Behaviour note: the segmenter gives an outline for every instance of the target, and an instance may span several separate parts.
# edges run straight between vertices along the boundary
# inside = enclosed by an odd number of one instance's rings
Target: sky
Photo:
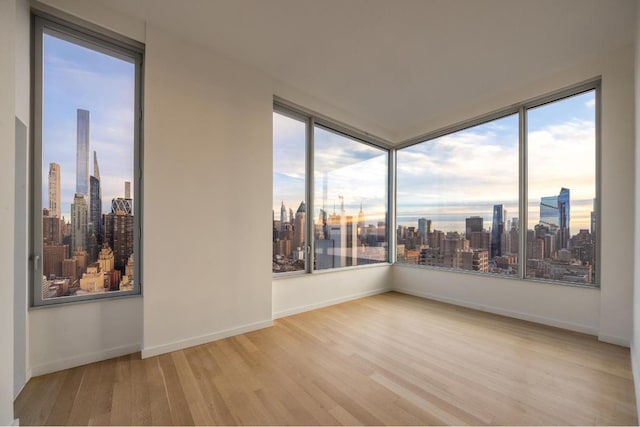
[[[124,181],[131,181],[133,194],[134,160],[134,106],[135,64],[66,41],[45,33],[43,43],[43,152],[42,173],[43,207],[48,208],[48,179],[49,165],[52,161],[61,165],[61,213],[69,222],[76,182],[77,109],[90,110],[90,149],[89,172],[93,175],[93,151],[97,152],[101,183],[103,212],[110,212],[111,198],[124,197]]]
[[[502,204],[507,211],[507,221],[518,216],[519,170],[518,131],[518,116],[511,115],[397,151],[397,205],[398,225],[417,226],[418,218],[431,218],[433,229],[464,232],[466,217],[483,216],[485,229],[491,228],[493,204]],[[580,228],[589,228],[595,190],[595,93],[591,91],[529,110],[527,114],[528,130],[528,225],[531,229],[539,220],[540,197],[557,195],[563,186],[571,190],[571,233],[576,234]],[[328,177],[327,207],[332,211],[334,200],[339,206],[338,194],[344,197],[347,215],[356,215],[361,200],[368,224],[384,218],[386,194],[386,153],[323,129],[315,129],[315,165],[316,215],[322,203],[323,179]],[[305,195],[304,170],[305,123],[274,112],[274,185],[273,204],[277,220],[281,202],[295,211]]]

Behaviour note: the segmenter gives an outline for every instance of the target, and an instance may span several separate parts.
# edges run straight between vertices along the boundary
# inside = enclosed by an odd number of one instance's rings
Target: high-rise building
[[[43,241],[44,245],[58,245],[62,244],[63,238],[63,221],[59,218],[50,216],[50,212],[45,208],[43,211]]]
[[[76,163],[76,193],[82,194],[87,197],[89,197],[90,184],[89,181],[89,167],[90,145],[90,112],[82,109],[77,109],[77,140]]]
[[[133,207],[132,199],[121,198],[112,199],[111,208],[111,213],[117,214],[120,213],[128,215],[133,215],[133,210],[132,205]]]
[[[86,199],[84,195],[80,193],[75,193],[74,201],[71,207],[71,224],[72,228],[71,251],[74,252],[80,249],[87,249],[88,212],[88,208]]]
[[[49,210],[49,216],[59,218],[61,218],[61,179],[60,165],[56,163],[49,163],[48,188]]]
[[[102,271],[107,272],[114,270],[114,254],[112,250],[108,245],[104,245],[101,249],[98,256],[98,263]]]
[[[105,227],[105,242],[112,248],[114,256],[114,268],[124,272],[128,259],[134,250],[134,216],[120,211],[121,212],[106,214]]]
[[[427,241],[427,237],[431,232],[431,227],[432,221],[429,219],[424,218],[420,218],[418,221],[418,232],[421,237],[422,235],[422,240],[425,244]]]
[[[43,273],[48,279],[52,276],[57,277],[55,278],[63,277],[62,266],[63,260],[68,257],[68,247],[65,245],[45,245],[43,248]]]
[[[100,178],[96,152],[94,150],[94,173],[90,178],[90,200],[89,217],[90,231],[95,237],[99,247],[103,241],[102,213],[102,199]]]
[[[287,211],[283,201],[281,203],[280,217],[280,221],[281,229],[280,231],[284,231],[285,227],[285,225],[288,221],[287,220]]]
[[[567,248],[570,235],[570,190],[566,188],[562,187],[559,194],[555,196],[542,197],[540,204],[540,223],[549,227],[551,234],[556,235],[558,249]]]
[[[363,207],[361,202],[360,209],[358,214],[357,233],[357,237],[360,242],[365,242],[366,240],[365,216],[363,211]]]
[[[78,274],[77,261],[76,259],[64,259],[62,263],[62,277],[69,278],[72,285],[76,282],[78,278]]]
[[[465,219],[465,223],[466,227],[465,232],[467,239],[470,239],[471,233],[475,232],[479,232],[483,231],[483,218],[479,216],[473,216]]]
[[[129,181],[125,181],[124,186],[125,184],[125,199],[131,199],[131,182]]]
[[[294,221],[293,238],[293,249],[302,248],[304,251],[305,241],[304,237],[305,235],[305,228],[306,206],[303,200],[299,206],[296,212]]]
[[[494,205],[493,210],[493,217],[491,233],[490,258],[502,255],[502,250],[501,245],[502,241],[502,237],[504,233],[504,215],[503,204]]]

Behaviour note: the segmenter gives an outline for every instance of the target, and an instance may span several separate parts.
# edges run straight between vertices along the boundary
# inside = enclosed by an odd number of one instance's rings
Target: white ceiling
[[[297,0],[102,0],[105,6],[153,23],[186,39],[209,46],[216,51],[257,68],[298,89],[380,126],[390,135],[398,135],[415,128],[429,115],[439,115],[469,102],[533,81],[552,70],[595,54],[633,42],[635,27],[635,0]]]

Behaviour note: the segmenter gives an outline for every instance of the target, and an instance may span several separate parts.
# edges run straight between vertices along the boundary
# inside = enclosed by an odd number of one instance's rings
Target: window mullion
[[[315,247],[314,212],[315,207],[314,204],[315,191],[314,186],[314,131],[315,121],[312,115],[307,121],[306,144],[306,189],[306,202],[307,206],[306,223],[307,230],[305,250],[306,270],[307,273],[314,273]]]
[[[526,110],[522,105],[519,109],[519,201],[519,255],[518,253],[519,275],[520,279],[526,278],[527,242],[528,218],[527,175],[527,133]]]

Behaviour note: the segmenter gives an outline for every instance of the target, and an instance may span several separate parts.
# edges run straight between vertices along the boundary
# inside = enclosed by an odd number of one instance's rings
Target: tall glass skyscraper
[[[504,213],[503,204],[494,205],[493,210],[493,216],[491,233],[490,256],[492,258],[502,255],[501,246],[502,238],[504,231]]]
[[[90,178],[90,195],[89,220],[92,233],[96,236],[97,244],[101,245],[103,241],[102,234],[102,214],[101,187],[99,170],[96,152],[94,150],[94,170],[93,174]]]
[[[540,223],[549,226],[551,230],[565,229],[568,236],[569,233],[570,221],[570,190],[563,187],[557,196],[542,197],[540,204]]]
[[[77,140],[76,163],[76,193],[80,193],[89,198],[90,192],[89,167],[90,139],[90,112],[82,109],[77,109]]]

